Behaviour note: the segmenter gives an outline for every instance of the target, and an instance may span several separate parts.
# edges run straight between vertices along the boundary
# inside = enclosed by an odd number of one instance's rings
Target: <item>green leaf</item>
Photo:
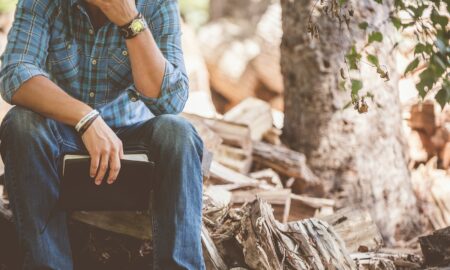
[[[358,24],[358,27],[363,30],[366,30],[368,27],[368,23],[366,22],[362,22]]]
[[[369,44],[373,42],[382,42],[383,38],[383,34],[381,32],[377,31],[370,33],[368,39]]]
[[[379,67],[379,61],[377,56],[376,55],[368,54],[367,56],[367,60],[371,63],[377,67]]]
[[[433,8],[430,18],[433,23],[433,25],[441,25],[442,28],[445,29],[448,23],[448,17],[444,16],[441,16],[435,8]]]
[[[408,5],[408,9],[412,11],[414,14],[414,18],[417,19],[421,17],[422,16],[425,9],[428,8],[428,5],[424,5],[426,4],[422,5],[421,5],[417,7],[409,6]]]
[[[426,43],[427,44],[419,43],[415,46],[414,54],[422,54],[420,53],[431,54],[433,52],[433,48],[432,44]]]
[[[339,4],[342,6],[343,5],[347,2],[349,1],[347,0],[339,0]]]
[[[354,79],[351,80],[351,85],[352,95],[357,95],[358,92],[363,88],[363,84],[362,81]]]
[[[382,4],[382,0],[374,0],[376,3],[381,4]]]
[[[430,65],[428,68],[421,72],[420,76],[419,74],[420,81],[416,84],[416,88],[417,88],[421,97],[424,98],[429,90],[433,87],[434,84],[436,79],[435,74],[432,67]]]
[[[405,7],[404,0],[394,0],[394,6],[398,9],[405,9]]]
[[[435,97],[436,100],[440,105],[443,110],[445,106],[450,100],[450,94],[447,89],[443,88],[439,90]]]
[[[349,68],[354,70],[358,69],[358,65],[359,61],[361,58],[362,57],[361,54],[356,51],[356,47],[354,46],[352,46],[349,53],[346,54],[346,59],[349,66]]]
[[[402,27],[402,23],[401,21],[398,17],[392,16],[390,18],[392,23],[397,30],[398,30]]]
[[[419,63],[419,59],[417,58],[416,58],[411,62],[409,63],[405,70],[404,74],[406,75],[408,73],[413,71],[418,67]]]

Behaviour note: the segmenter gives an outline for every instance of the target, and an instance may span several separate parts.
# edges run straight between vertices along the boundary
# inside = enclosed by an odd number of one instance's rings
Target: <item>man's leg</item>
[[[58,161],[63,151],[71,148],[75,151],[80,142],[75,141],[76,136],[72,134],[73,139],[66,135],[62,140],[61,129],[66,133],[71,133],[68,127],[41,116],[29,110],[16,106],[5,116],[0,132],[2,157],[5,164],[5,180],[11,203],[18,235],[25,253],[24,264],[24,269],[42,269],[69,270],[73,269],[65,215],[61,212],[55,212],[49,221],[49,216],[54,208],[58,197],[60,176],[58,172]],[[42,231],[48,222],[46,229]]]
[[[149,150],[150,158],[156,163],[157,175],[151,177],[155,186],[152,206],[154,253],[154,270],[176,270],[180,269],[197,270],[205,269],[202,253],[201,236],[202,183],[201,161],[203,150],[203,144],[194,127],[188,122],[179,116],[163,115],[154,118],[144,123],[127,128],[118,131],[118,136],[122,139],[125,149],[131,149],[135,146],[143,146]]]

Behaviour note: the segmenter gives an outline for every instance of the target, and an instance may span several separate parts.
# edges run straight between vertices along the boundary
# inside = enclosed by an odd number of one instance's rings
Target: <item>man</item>
[[[2,68],[0,74],[0,89],[4,100],[16,105],[6,116],[1,127],[1,152],[5,165],[5,180],[11,203],[20,240],[25,252],[24,269],[46,269],[73,270],[65,213],[59,212],[46,224],[48,216],[59,196],[60,173],[58,169],[63,155],[71,152],[88,151],[91,157],[90,175],[97,185],[114,184],[120,169],[120,159],[125,149],[138,145],[146,147],[158,168],[159,180],[154,191],[153,212],[154,269],[204,269],[200,237],[201,225],[202,190],[201,163],[203,145],[193,127],[180,117],[172,115],[181,112],[188,95],[188,83],[180,43],[180,24],[177,0],[19,0],[13,26],[9,33],[7,48],[2,57]]]

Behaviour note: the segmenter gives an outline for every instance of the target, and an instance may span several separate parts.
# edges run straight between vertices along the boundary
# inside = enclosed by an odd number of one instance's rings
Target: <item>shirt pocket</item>
[[[69,41],[63,38],[56,38],[50,42],[48,53],[48,64],[52,75],[58,83],[62,84],[65,86],[72,86],[78,82],[79,70],[80,55],[81,51],[79,49],[77,45],[74,41]]]
[[[108,78],[109,88],[114,91],[123,90],[130,85],[133,81],[132,74],[131,65],[128,54],[128,50],[125,48],[108,48]]]

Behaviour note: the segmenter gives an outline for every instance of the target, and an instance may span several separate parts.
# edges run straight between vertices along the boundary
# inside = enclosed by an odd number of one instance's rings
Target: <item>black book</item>
[[[71,211],[74,210],[97,211],[147,210],[149,206],[150,193],[152,188],[152,177],[154,177],[154,162],[150,161],[147,154],[143,152],[126,152],[121,162],[121,168],[117,180],[112,184],[106,183],[106,176],[101,185],[97,186],[89,174],[90,166],[90,157],[87,155],[65,155],[62,166],[62,179],[60,189],[60,196],[58,204],[59,209]]]

